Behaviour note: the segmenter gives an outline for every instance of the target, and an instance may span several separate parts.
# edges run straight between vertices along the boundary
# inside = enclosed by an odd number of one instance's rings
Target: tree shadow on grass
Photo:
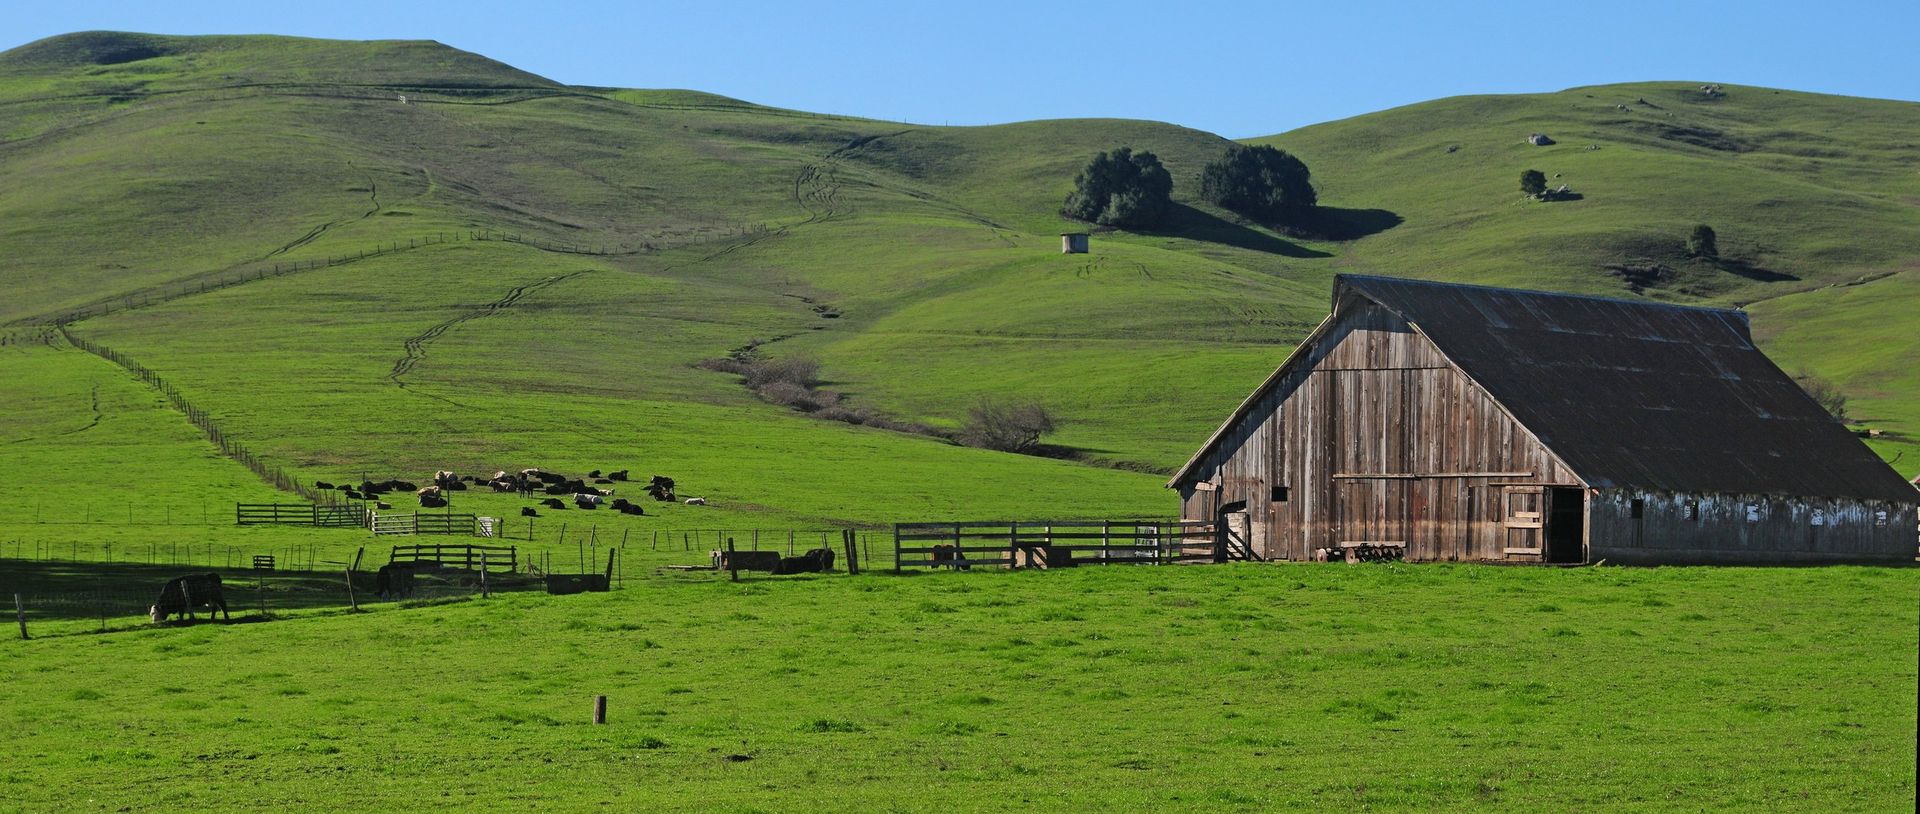
[[[1382,209],[1357,209],[1333,207],[1315,207],[1295,218],[1293,223],[1278,228],[1285,233],[1304,239],[1335,241],[1351,241],[1383,232],[1404,223],[1404,219],[1396,213]]]
[[[1174,203],[1161,224],[1155,227],[1131,229],[1136,233],[1150,236],[1173,237],[1216,243],[1258,252],[1274,254],[1294,258],[1328,258],[1331,254],[1308,248],[1270,234],[1228,221],[1185,204]]]
[[[1747,260],[1723,258],[1713,261],[1713,265],[1719,270],[1758,282],[1771,282],[1796,281],[1802,279],[1795,275],[1763,268]]]

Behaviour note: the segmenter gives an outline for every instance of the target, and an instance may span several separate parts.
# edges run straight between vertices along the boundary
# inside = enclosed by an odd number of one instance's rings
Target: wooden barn
[[[1183,519],[1219,523],[1228,550],[1253,558],[1303,560],[1365,550],[1421,561],[1581,562],[1915,562],[1919,491],[1881,461],[1755,347],[1744,312],[1367,276],[1340,276],[1334,286],[1332,314],[1224,422],[1168,484],[1181,495]]]

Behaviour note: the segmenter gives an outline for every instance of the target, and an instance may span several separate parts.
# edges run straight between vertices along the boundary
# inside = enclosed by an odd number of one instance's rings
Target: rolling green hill
[[[0,487],[0,507],[17,510],[65,487],[101,488],[140,507],[244,486],[200,463],[136,479],[103,444],[146,443],[152,463],[214,454],[193,431],[150,433],[174,408],[133,390],[122,367],[74,348],[53,325],[150,368],[260,460],[302,482],[525,467],[671,473],[710,507],[670,506],[626,524],[763,526],[951,517],[1168,515],[1174,504],[1158,483],[1321,317],[1332,274],[1353,271],[1751,306],[1757,331],[1784,365],[1833,377],[1853,396],[1855,415],[1890,433],[1873,444],[1906,471],[1920,466],[1912,287],[1920,276],[1920,105],[1686,82],[1583,88],[1553,94],[1446,99],[1260,139],[1302,155],[1346,240],[1296,238],[1196,200],[1199,168],[1231,144],[1212,134],[1152,122],[1082,119],[954,129],[815,115],[694,92],[567,87],[439,44],[91,33],[46,39],[0,55],[0,369],[0,399],[36,406],[0,417],[0,442],[46,471],[37,481]],[[979,452],[920,436],[822,421],[754,399],[731,377],[695,365],[756,342],[765,356],[811,356],[850,405],[948,428],[980,397],[1039,397],[1065,419],[1052,441],[1070,461]],[[1095,151],[1128,145],[1158,153],[1176,177],[1176,212],[1161,230],[1097,233],[1091,256],[1058,254],[1059,205],[1077,168]],[[1516,175],[1532,166],[1571,186],[1579,200],[1535,203],[1518,194]],[[1696,221],[1720,231],[1723,261],[1687,260],[1680,242]],[[473,494],[466,506],[511,513],[518,502]],[[118,394],[88,414],[94,391]]]

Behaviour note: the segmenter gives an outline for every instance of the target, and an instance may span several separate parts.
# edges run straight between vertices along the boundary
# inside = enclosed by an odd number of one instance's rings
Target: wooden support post
[[[734,542],[732,538],[728,538],[726,542],[727,558],[731,581],[738,582],[738,574],[737,559],[734,555],[735,551]],[[23,623],[23,636],[24,634],[24,621]]]
[[[353,584],[353,567],[348,567],[344,572],[351,610],[356,612],[359,610]]]
[[[16,608],[16,615],[21,639],[26,640],[30,638],[28,633],[27,624],[24,612],[24,604],[21,594],[15,592],[14,597]]]
[[[490,598],[490,594],[488,574],[488,569],[486,563],[485,556],[483,553],[482,563],[480,573],[480,583],[482,598]]]
[[[596,725],[604,725],[606,722],[606,716],[607,696],[603,695],[596,695],[594,703],[592,717],[592,723]]]
[[[848,575],[855,575],[859,574],[858,551],[856,539],[856,532],[852,529],[844,529],[843,534],[843,545],[845,552]]]

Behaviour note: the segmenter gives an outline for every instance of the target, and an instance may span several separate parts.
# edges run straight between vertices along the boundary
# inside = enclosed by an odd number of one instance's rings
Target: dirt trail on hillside
[[[578,271],[562,275],[551,276],[537,282],[515,287],[503,297],[484,306],[433,326],[419,334],[406,340],[403,345],[405,354],[396,361],[388,377],[398,388],[407,389],[407,384],[401,379],[413,370],[419,361],[425,358],[428,346],[450,330],[468,321],[494,315],[511,307],[528,294],[588,272]]]

